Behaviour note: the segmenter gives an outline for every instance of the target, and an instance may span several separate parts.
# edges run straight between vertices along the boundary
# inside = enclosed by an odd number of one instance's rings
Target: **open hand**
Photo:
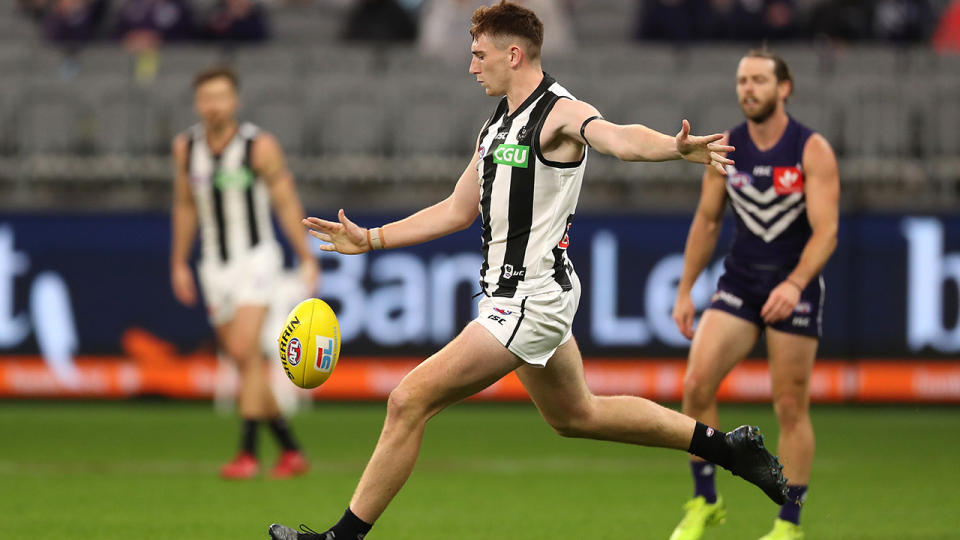
[[[690,135],[690,123],[684,118],[680,132],[676,135],[676,147],[682,158],[688,161],[712,165],[721,175],[726,175],[725,165],[731,165],[735,162],[725,157],[724,153],[734,151],[735,147],[717,142],[724,138],[724,134],[716,134],[705,136],[698,136]]]
[[[334,222],[312,217],[302,220],[303,225],[308,228],[311,235],[326,243],[320,246],[321,251],[336,252],[343,254],[360,254],[371,250],[367,237],[367,231],[349,220],[345,215],[344,210],[340,209],[338,213],[338,222]]]

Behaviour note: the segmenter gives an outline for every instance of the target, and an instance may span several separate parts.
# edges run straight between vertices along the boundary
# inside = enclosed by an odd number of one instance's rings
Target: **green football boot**
[[[670,540],[698,540],[702,537],[706,527],[725,523],[726,512],[722,497],[718,496],[714,504],[707,503],[703,496],[697,496],[685,503],[684,508],[686,512],[680,523],[670,536]]]
[[[775,521],[773,529],[771,532],[761,538],[760,540],[801,540],[805,537],[799,525],[777,518]]]

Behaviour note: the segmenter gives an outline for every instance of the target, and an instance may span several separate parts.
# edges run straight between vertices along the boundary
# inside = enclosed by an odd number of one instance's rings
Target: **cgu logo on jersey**
[[[332,338],[321,336],[315,336],[315,341],[317,345],[316,362],[315,369],[322,372],[329,372],[332,367],[334,348],[334,342]]]
[[[804,179],[799,167],[774,167],[773,172],[775,193],[782,195],[796,193],[802,193],[804,186]]]
[[[528,168],[529,146],[506,144],[502,144],[493,151],[494,161],[495,163],[513,167]]]
[[[220,170],[215,173],[214,178],[214,183],[217,188],[222,190],[229,189],[247,189],[253,182],[254,176],[251,170],[245,166],[235,170]]]

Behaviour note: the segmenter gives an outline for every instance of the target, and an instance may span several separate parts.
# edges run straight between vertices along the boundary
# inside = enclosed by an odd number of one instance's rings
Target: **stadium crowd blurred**
[[[0,7],[0,162],[0,193],[4,206],[51,206],[87,194],[128,192],[135,208],[164,205],[169,182],[169,139],[194,121],[188,82],[199,69],[224,62],[235,66],[242,79],[244,116],[278,135],[298,179],[321,192],[325,182],[347,183],[353,192],[389,179],[413,186],[457,176],[488,106],[467,72],[469,16],[482,0],[19,0]],[[611,118],[642,122],[661,131],[673,131],[678,118],[689,117],[696,130],[722,130],[738,120],[738,110],[720,96],[732,97],[732,69],[746,48],[767,42],[786,56],[798,79],[790,109],[832,140],[840,158],[848,205],[878,197],[930,207],[948,205],[960,197],[960,136],[953,127],[960,121],[960,0],[522,0],[546,21],[545,68]],[[650,166],[643,186],[616,187],[636,173],[609,160],[596,159],[591,167],[597,184],[613,182],[607,201],[659,208],[665,196],[675,209],[695,201],[697,173],[688,168]],[[63,187],[85,180],[80,194]],[[434,188],[426,185],[411,205]],[[401,197],[419,189],[404,187]]]
[[[811,39],[821,37],[850,41],[922,42],[930,38],[940,20],[941,32],[950,33],[960,3],[938,0],[639,0],[635,5],[636,21],[632,36],[638,40],[689,41],[739,41]],[[218,0],[18,0],[20,11],[41,26],[45,37],[53,42],[74,45],[102,39],[118,39],[131,46],[191,40],[207,41],[254,42],[269,39],[269,8],[283,5],[311,3],[302,1]],[[345,11],[340,36],[346,40],[411,41],[417,39],[435,46],[445,35],[460,27],[484,0],[321,0]],[[569,46],[573,38],[569,17],[579,10],[588,9],[586,0],[525,0],[529,5],[555,25],[548,26],[560,46]]]

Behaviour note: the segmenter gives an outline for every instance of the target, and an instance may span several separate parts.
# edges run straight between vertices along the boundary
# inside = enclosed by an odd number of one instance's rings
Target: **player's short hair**
[[[786,81],[790,82],[791,88],[788,98],[794,95],[795,85],[792,73],[789,67],[784,59],[768,48],[764,47],[759,49],[752,49],[743,57],[748,58],[760,58],[772,60],[774,63],[774,74],[778,83]]]
[[[543,42],[543,24],[533,11],[517,4],[503,0],[497,4],[478,8],[473,15],[471,21],[470,35],[475,41],[481,34],[492,38],[509,36],[521,38],[529,43],[527,53],[532,59],[539,59]]]
[[[196,74],[193,83],[193,89],[195,90],[205,83],[212,80],[220,78],[226,78],[237,92],[240,87],[239,78],[236,72],[228,66],[215,66],[203,70]]]
[[[789,81],[793,86],[794,82],[792,72],[784,59],[772,51],[766,48],[760,49],[753,49],[747,52],[745,58],[760,58],[772,60],[774,63],[774,72],[777,82]]]

